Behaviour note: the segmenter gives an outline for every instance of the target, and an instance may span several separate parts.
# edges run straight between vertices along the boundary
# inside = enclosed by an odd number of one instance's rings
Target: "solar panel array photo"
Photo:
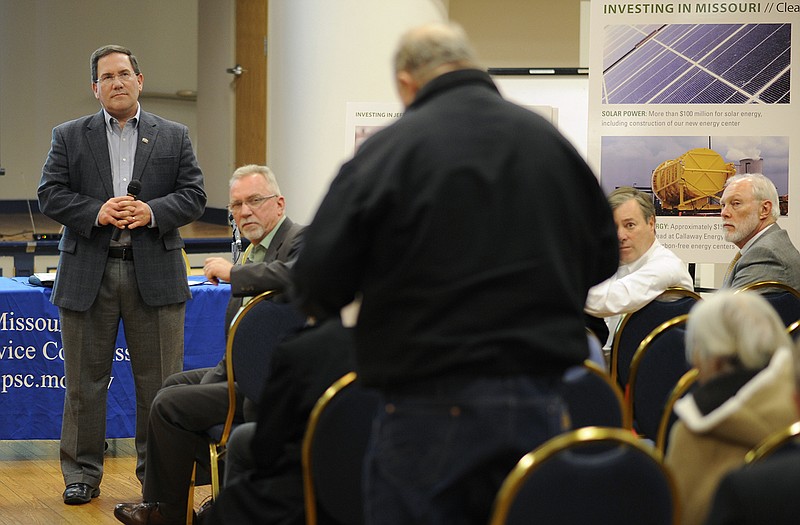
[[[602,100],[604,104],[785,104],[790,102],[791,24],[667,24],[663,25],[609,25],[605,29]]]

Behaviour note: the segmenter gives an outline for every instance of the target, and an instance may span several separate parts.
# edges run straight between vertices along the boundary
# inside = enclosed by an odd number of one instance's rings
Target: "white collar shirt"
[[[588,293],[585,308],[586,312],[597,317],[603,317],[609,329],[609,336],[603,349],[610,349],[614,334],[623,314],[636,311],[654,299],[670,287],[680,287],[694,290],[694,285],[686,263],[655,239],[650,248],[638,259],[632,263],[620,265],[617,272],[607,280],[591,288]]]

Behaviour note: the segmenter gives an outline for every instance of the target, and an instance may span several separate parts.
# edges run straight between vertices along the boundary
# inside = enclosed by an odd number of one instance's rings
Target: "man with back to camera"
[[[185,522],[188,500],[188,491],[195,459],[202,459],[208,464],[208,439],[203,432],[214,425],[224,423],[228,410],[227,376],[224,357],[216,367],[185,371],[169,377],[154,399],[149,421],[147,458],[143,486],[143,503],[122,503],[116,506],[114,513],[118,520],[127,524],[177,524]],[[245,264],[236,266],[224,258],[214,257],[205,260],[204,274],[211,281],[230,281],[232,295],[226,314],[226,328],[242,305],[244,297],[251,297],[268,290],[285,291],[289,285],[289,271],[302,247],[302,234],[304,227],[293,223],[285,214],[285,201],[273,172],[266,166],[249,165],[237,168],[230,180],[230,210],[240,231],[252,243]],[[256,406],[239,395],[235,423],[255,419]]]
[[[657,240],[655,232],[655,208],[650,196],[632,187],[624,186],[611,192],[608,197],[617,231],[620,265],[612,277],[590,289],[586,300],[585,311],[592,316],[604,318],[608,331],[604,349],[610,350],[614,334],[623,314],[635,311],[643,307],[670,287],[679,287],[694,290],[693,281],[684,262]]]
[[[480,70],[463,30],[455,24],[436,23],[412,29],[402,37],[395,58],[396,85],[406,111],[398,121],[370,136],[338,173],[306,234],[306,246],[294,269],[299,304],[314,316],[333,315],[357,296],[363,300],[355,332],[358,380],[384,395],[365,462],[365,514],[368,525],[487,523],[492,502],[503,479],[522,455],[566,428],[566,408],[559,390],[564,369],[582,362],[588,354],[582,310],[589,287],[609,277],[617,268],[618,256],[611,213],[593,173],[568,141],[540,116],[504,100],[485,71]],[[570,200],[572,213],[565,213],[559,201]]]
[[[38,194],[41,212],[65,226],[59,246],[60,256],[51,300],[60,310],[66,387],[60,449],[61,468],[66,486],[63,496],[65,504],[85,504],[99,495],[103,469],[107,394],[119,323],[123,319],[136,392],[136,477],[143,478],[147,421],[152,400],[166,377],[183,369],[185,301],[191,298],[182,253],[184,244],[178,229],[202,216],[206,201],[202,173],[197,164],[186,127],[143,111],[137,101],[144,83],[136,57],[125,47],[111,45],[98,48],[90,57],[92,89],[102,111],[54,127],[51,148],[43,168]],[[141,190],[131,190],[137,181]]]
[[[758,173],[736,175],[727,180],[720,202],[722,206],[721,215],[723,223],[725,240],[734,244],[739,248],[723,280],[723,288],[740,288],[748,284],[763,281],[778,281],[800,291],[800,254],[791,241],[787,232],[776,223],[780,214],[777,189],[770,179]]]

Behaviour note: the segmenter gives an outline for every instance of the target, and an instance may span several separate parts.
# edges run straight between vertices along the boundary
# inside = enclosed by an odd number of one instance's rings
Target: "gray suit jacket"
[[[59,246],[60,258],[51,300],[57,306],[79,311],[86,311],[94,302],[101,284],[111,237],[115,228],[109,225],[97,227],[95,222],[102,204],[114,195],[109,152],[103,115],[103,111],[80,118],[60,125],[53,129],[51,148],[44,166],[38,191],[39,205],[44,214],[66,226]],[[152,306],[179,303],[191,298],[181,251],[185,244],[177,229],[199,218],[203,213],[206,201],[202,173],[197,163],[186,127],[141,110],[138,132],[138,141],[132,178],[141,181],[142,187],[138,197],[150,206],[156,221],[156,228],[142,227],[131,230],[131,235],[138,288],[145,303]]]
[[[791,241],[786,231],[777,224],[772,224],[750,247],[736,263],[730,275],[722,285],[726,288],[739,288],[745,285],[761,281],[777,281],[788,285],[800,291],[800,254]]]

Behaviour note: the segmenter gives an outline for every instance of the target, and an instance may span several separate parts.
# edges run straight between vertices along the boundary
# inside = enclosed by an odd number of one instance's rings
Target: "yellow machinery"
[[[652,173],[652,189],[658,200],[657,205],[665,214],[708,213],[715,213],[720,211],[719,199],[727,179],[735,174],[736,170],[733,163],[726,163],[718,153],[708,148],[695,148],[685,153],[676,159],[664,161]]]

